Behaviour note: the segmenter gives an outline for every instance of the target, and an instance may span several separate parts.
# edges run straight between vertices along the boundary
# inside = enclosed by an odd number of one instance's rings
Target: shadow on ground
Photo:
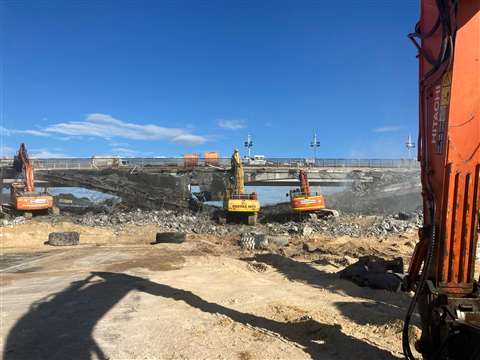
[[[337,274],[324,272],[314,267],[309,263],[297,261],[290,258],[276,254],[257,254],[253,257],[241,259],[247,261],[254,261],[263,263],[271,266],[291,281],[298,281],[333,292],[344,294],[357,298],[369,300],[365,303],[352,302],[348,303],[338,303],[337,308],[347,317],[359,324],[364,325],[367,323],[381,325],[393,320],[399,319],[403,320],[405,312],[409,302],[409,297],[403,293],[394,293],[383,290],[376,290],[361,287],[349,281],[341,279]],[[366,312],[371,314],[370,319]]]
[[[323,359],[330,356],[336,359],[350,359],[353,353],[356,359],[396,359],[388,352],[377,348],[367,343],[344,334],[339,326],[319,323],[309,318],[303,318],[293,322],[281,322],[228,308],[205,300],[191,292],[156,283],[140,277],[110,272],[95,272],[83,280],[73,282],[69,287],[34,304],[27,313],[12,328],[6,340],[3,356],[4,360],[49,359],[73,359],[84,360],[91,359],[93,354],[97,359],[104,360],[109,359],[96,342],[92,333],[97,322],[116,304],[131,291],[135,290],[161,297],[183,302],[206,313],[223,315],[238,323],[261,330],[295,343],[302,348],[314,359]]]

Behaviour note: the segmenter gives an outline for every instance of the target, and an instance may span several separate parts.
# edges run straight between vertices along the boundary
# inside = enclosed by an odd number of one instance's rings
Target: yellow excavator
[[[260,210],[260,204],[256,192],[249,193],[245,193],[244,178],[244,172],[241,158],[238,150],[235,149],[231,159],[231,171],[229,179],[229,184],[225,193],[223,205],[223,212],[219,217],[219,223],[225,224],[228,221],[245,221],[250,225],[255,225],[258,217],[258,213]]]

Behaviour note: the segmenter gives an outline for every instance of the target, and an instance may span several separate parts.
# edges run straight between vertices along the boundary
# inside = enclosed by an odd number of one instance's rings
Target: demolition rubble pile
[[[275,235],[287,234],[291,236],[302,236],[307,237],[319,234],[324,234],[334,236],[349,236],[353,237],[370,236],[380,237],[416,229],[422,222],[422,212],[415,211],[373,216],[345,213],[338,217],[322,218],[313,213],[300,221],[293,218],[288,204],[279,204],[272,207],[266,207],[262,213],[259,224],[254,228],[241,224],[218,225],[215,220],[215,209],[207,206],[200,212],[169,210],[165,209],[161,210],[133,209],[115,199],[108,199],[94,204],[87,199],[62,194],[56,200],[61,209],[63,215],[59,217],[48,217],[52,222],[69,221],[77,224],[94,227],[113,227],[117,230],[121,230],[127,225],[157,225],[160,231],[174,231],[190,233],[221,235],[236,235],[248,232],[254,232]],[[8,217],[6,214],[0,221],[0,226],[15,226],[26,222],[25,217]]]
[[[417,170],[406,170],[404,171],[373,171],[365,173],[364,176],[372,178],[371,182],[363,182],[354,181],[351,186],[343,191],[326,195],[325,198],[329,208],[335,209],[344,213],[368,215],[387,214],[394,214],[400,211],[415,211],[422,207],[421,196],[421,189],[420,172]]]
[[[229,230],[223,229],[212,221],[207,215],[190,213],[180,213],[169,210],[155,210],[151,211],[147,210],[137,209],[133,211],[117,212],[109,214],[99,214],[89,213],[74,217],[72,222],[87,226],[111,226],[121,228],[126,225],[148,225],[150,224],[157,225],[161,231],[179,231],[189,233],[214,234],[226,234]]]
[[[336,218],[328,218],[324,219],[311,216],[311,218],[300,223],[296,222],[289,222],[281,224],[270,223],[266,225],[270,233],[277,234],[283,233],[296,234],[304,236],[309,236],[317,234],[324,234],[336,236],[349,236],[353,237],[370,236],[374,236],[379,237],[391,234],[396,234],[417,229],[422,223],[422,215],[419,211],[409,213],[401,213],[394,215],[360,217],[346,214]]]
[[[22,224],[26,223],[27,219],[23,216],[18,216],[11,219],[3,218],[0,223],[0,226],[13,226]]]
[[[138,209],[133,211],[117,212],[109,214],[102,214],[88,213],[71,217],[72,222],[87,226],[109,226],[121,229],[126,225],[146,225],[150,224],[157,225],[161,231],[179,231],[189,233],[220,235],[233,235],[251,231],[274,235],[285,234],[308,237],[318,234],[323,234],[335,236],[349,236],[354,237],[369,236],[380,237],[392,234],[396,234],[416,229],[422,224],[422,214],[418,212],[404,213],[392,215],[369,217],[360,217],[346,214],[336,218],[319,218],[312,216],[301,222],[290,221],[283,223],[271,222],[261,223],[253,228],[247,225],[235,224],[219,225],[212,218],[210,214],[202,213],[191,213],[187,212],[181,213],[169,210],[160,210],[150,211]]]

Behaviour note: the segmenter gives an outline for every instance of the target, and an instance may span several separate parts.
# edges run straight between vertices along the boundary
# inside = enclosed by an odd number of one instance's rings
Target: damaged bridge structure
[[[198,186],[199,190],[197,194],[201,200],[221,200],[229,178],[229,161],[220,161],[216,164],[196,163],[198,164],[184,163],[182,159],[152,159],[130,159],[100,163],[88,159],[35,159],[34,164],[36,179],[47,181],[50,187],[82,187],[118,196],[129,206],[154,209],[178,209],[190,207],[192,201],[192,186]],[[282,162],[268,162],[260,166],[245,166],[245,184],[257,186],[298,186],[298,168],[306,169],[312,185],[327,186],[368,187],[386,174],[419,173],[416,163],[399,160],[350,160],[338,161],[338,159],[321,162],[306,167],[293,160],[289,162],[282,158]],[[8,163],[3,163],[1,169],[1,180],[18,176]]]

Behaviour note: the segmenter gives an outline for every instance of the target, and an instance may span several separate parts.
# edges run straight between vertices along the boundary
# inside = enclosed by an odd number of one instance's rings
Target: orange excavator
[[[19,148],[15,163],[16,168],[23,171],[23,181],[13,181],[10,189],[11,200],[11,204],[14,210],[30,215],[34,212],[54,210],[53,203],[53,196],[47,191],[46,186],[42,191],[37,191],[35,187],[34,172],[32,161],[29,157],[25,144],[22,143]]]
[[[295,189],[290,191],[290,197],[291,207],[294,212],[313,212],[318,211],[325,208],[325,204],[324,199],[322,194],[318,193],[312,194],[310,188],[309,182],[307,174],[304,170],[299,170],[299,175],[300,189]]]
[[[325,203],[323,195],[320,193],[312,193],[311,191],[307,173],[303,170],[299,170],[299,176],[300,188],[295,189],[290,191],[290,198],[291,208],[296,214],[315,213],[325,216],[338,216],[338,212],[325,208]]]
[[[421,0],[421,16],[414,33],[409,35],[418,50],[419,66],[419,141],[418,158],[420,162],[424,216],[424,223],[419,232],[419,242],[415,248],[404,284],[405,290],[415,292],[407,312],[403,334],[403,349],[406,359],[411,360],[415,358],[410,345],[409,327],[413,313],[417,309],[420,315],[422,334],[415,346],[425,359],[466,360],[480,359],[480,294],[475,269],[478,234],[480,195],[480,0]]]

